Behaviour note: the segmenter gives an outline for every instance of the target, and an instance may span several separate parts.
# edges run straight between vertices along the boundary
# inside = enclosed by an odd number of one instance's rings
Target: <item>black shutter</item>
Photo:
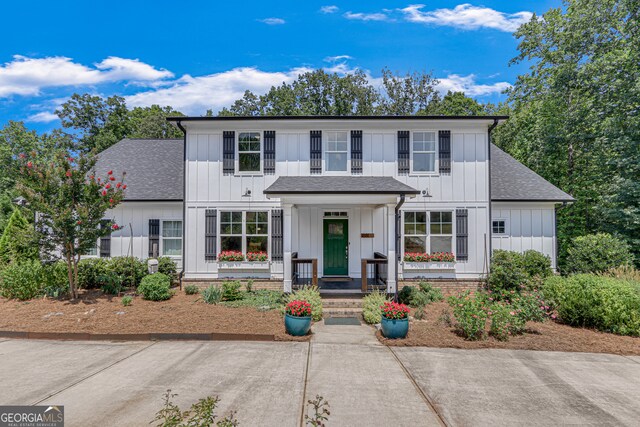
[[[468,209],[456,209],[456,260],[461,261],[467,261],[469,253],[468,250]]]
[[[311,130],[310,133],[310,174],[322,174],[322,131],[317,130],[315,131]]]
[[[271,259],[275,261],[283,261],[283,210],[278,209],[276,210],[272,210],[271,245]]]
[[[100,253],[99,252],[100,257],[110,257],[111,251],[111,234],[100,237],[100,243],[99,247]],[[109,220],[100,220],[100,228],[102,229],[108,226],[110,222]]]
[[[223,175],[231,175],[235,173],[235,131],[223,131]]]
[[[410,131],[398,131],[398,175],[405,175],[409,174],[410,169],[410,165],[409,161],[410,157]]]
[[[205,260],[217,260],[217,210],[213,209],[205,211]]]
[[[362,130],[351,130],[351,174],[362,174],[363,170],[363,165],[362,161],[363,155],[363,149]]]
[[[149,219],[149,238],[148,236],[149,244],[149,249],[148,254],[150,258],[157,258],[159,253],[159,245],[160,223],[160,219]]]
[[[451,132],[447,130],[439,131],[439,172],[442,174],[451,174]]]
[[[276,150],[275,131],[264,131],[264,162],[263,171],[265,175],[270,175],[275,174],[275,156]]]

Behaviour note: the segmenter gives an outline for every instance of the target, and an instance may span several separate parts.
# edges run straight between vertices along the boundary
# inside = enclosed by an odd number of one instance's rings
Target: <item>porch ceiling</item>
[[[279,177],[271,186],[264,190],[265,195],[275,197],[282,195],[344,194],[349,195],[415,195],[420,194],[418,190],[391,177],[335,176],[287,176],[285,177]]]

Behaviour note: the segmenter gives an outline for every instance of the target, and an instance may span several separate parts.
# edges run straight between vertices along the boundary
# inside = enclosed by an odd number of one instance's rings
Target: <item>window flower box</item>
[[[455,270],[455,256],[451,253],[446,253],[434,253],[430,254],[426,253],[405,253],[404,257],[403,268],[406,271],[451,271]]]

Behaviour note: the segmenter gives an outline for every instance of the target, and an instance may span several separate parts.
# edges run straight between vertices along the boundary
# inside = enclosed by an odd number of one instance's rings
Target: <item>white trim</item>
[[[235,153],[234,164],[235,168],[234,173],[235,176],[264,176],[264,142],[263,131],[255,130],[242,130],[235,132]],[[241,133],[257,133],[260,139],[259,141],[260,145],[260,171],[240,171],[239,166],[240,151],[239,150],[239,138]],[[248,153],[256,153],[251,151]]]
[[[509,219],[500,217],[501,218],[492,218],[491,221],[491,232],[492,236],[500,238],[504,238],[509,237],[509,225],[508,220]],[[503,221],[504,223],[504,232],[500,233],[494,231],[494,224],[492,224],[496,221]]]
[[[344,130],[327,130],[322,132],[322,150],[323,148],[322,157],[322,161],[323,175],[351,175],[351,146],[350,131]],[[340,171],[331,171],[327,170],[328,160],[327,156],[329,143],[328,137],[330,133],[346,133],[346,170]],[[330,151],[330,153],[341,153],[344,151]]]
[[[410,175],[417,176],[439,176],[439,149],[438,130],[412,130],[410,138]],[[414,171],[414,133],[433,133],[434,135],[434,171]],[[431,153],[426,151],[421,151],[418,153]]]
[[[456,237],[456,209],[446,208],[434,208],[429,210],[421,209],[413,209],[401,210],[401,241],[402,259],[406,253],[405,246],[405,212],[426,212],[426,234],[424,235],[426,238],[426,244],[425,253],[431,254],[431,236],[451,236],[451,252],[455,255],[457,252],[455,235]],[[431,218],[430,216],[431,212],[450,212],[452,216],[451,222],[452,230],[451,234],[431,234]],[[422,236],[421,234],[416,236]]]
[[[271,245],[272,231],[271,208],[260,208],[248,209],[240,207],[235,208],[231,208],[217,209],[217,242],[218,253],[225,251],[222,247],[221,242],[223,236],[221,232],[222,222],[222,212],[241,212],[242,216],[241,224],[242,230],[242,234],[224,234],[224,236],[236,236],[241,237],[241,251],[246,258],[247,248],[246,239],[248,235],[246,232],[246,214],[249,212],[267,212],[267,248],[266,252],[268,257],[267,263],[271,261]],[[258,234],[257,236],[265,236],[262,234]],[[215,260],[219,263],[224,261]]]
[[[158,257],[168,257],[173,259],[182,258],[183,239],[185,234],[184,223],[183,219],[177,219],[168,218],[166,219],[159,219],[160,224],[159,235],[159,240]],[[164,241],[165,237],[163,236],[164,222],[171,222],[169,221],[177,222],[181,222],[181,235],[180,239],[181,243],[180,248],[180,255],[164,255]],[[167,239],[171,239],[175,240],[179,238],[176,237],[167,237]]]

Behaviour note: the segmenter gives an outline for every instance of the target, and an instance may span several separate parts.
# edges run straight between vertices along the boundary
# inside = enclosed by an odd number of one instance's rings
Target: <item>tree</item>
[[[0,265],[5,265],[30,260],[38,260],[38,240],[33,225],[29,223],[22,214],[20,208],[15,208],[11,215],[0,239]]]
[[[481,115],[487,113],[487,112],[484,106],[474,99],[466,96],[463,92],[456,92],[448,91],[446,95],[442,98],[436,97],[432,99],[424,110],[420,110],[418,114],[433,115],[444,115],[448,116],[463,115]]]
[[[158,139],[167,138],[182,138],[183,134],[177,127],[167,121],[166,118],[172,116],[184,116],[181,112],[174,110],[171,106],[162,107],[158,105],[153,105],[149,107],[136,107],[131,110],[128,115],[129,125],[130,130],[126,137],[135,138],[154,138]]]
[[[426,110],[430,103],[438,99],[439,95],[436,89],[438,80],[433,77],[431,73],[419,73],[407,74],[404,76],[394,75],[390,70],[386,68],[382,70],[382,76],[384,92],[381,98],[381,104],[378,110],[378,114],[385,115],[413,115],[421,111]]]
[[[57,147],[50,161],[42,161],[45,157],[34,151],[28,154],[22,153],[18,157],[20,172],[17,187],[32,209],[38,213],[37,228],[43,251],[49,253],[60,252],[67,265],[68,277],[72,299],[78,297],[78,265],[81,255],[87,254],[96,244],[97,239],[109,234],[113,230],[117,230],[118,226],[111,221],[105,224],[101,224],[107,210],[112,208],[121,202],[126,185],[116,179],[110,171],[103,179],[95,177],[93,170],[96,162],[95,152],[80,155],[74,159],[68,149]]]

